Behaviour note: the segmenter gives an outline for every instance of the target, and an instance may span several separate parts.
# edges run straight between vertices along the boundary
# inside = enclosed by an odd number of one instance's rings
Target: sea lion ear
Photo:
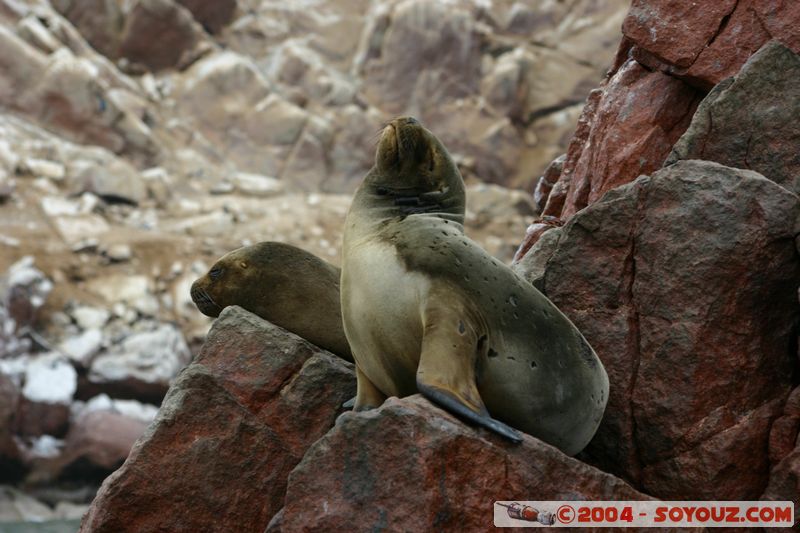
[[[245,261],[241,261],[240,260],[239,265],[242,269],[247,269],[248,267],[248,263]]]

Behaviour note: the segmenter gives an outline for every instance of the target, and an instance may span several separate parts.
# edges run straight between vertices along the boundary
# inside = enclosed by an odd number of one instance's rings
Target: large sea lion
[[[194,282],[190,292],[192,299],[202,313],[215,318],[226,306],[237,305],[334,353],[349,361],[354,361],[344,333],[341,316],[339,289],[340,269],[312,254],[294,246],[276,242],[262,242],[257,244],[237,249],[221,257],[205,275]]]
[[[464,235],[463,220],[464,191],[462,178],[444,146],[413,118],[398,118],[385,127],[377,149],[375,163],[356,192],[345,223],[341,293],[344,328],[356,362],[357,379],[356,411],[376,407],[388,396],[405,396],[418,392],[448,410],[518,442],[520,435],[500,420],[552,444],[569,454],[575,454],[589,442],[600,422],[608,396],[608,377],[599,359],[575,326],[544,295]]]

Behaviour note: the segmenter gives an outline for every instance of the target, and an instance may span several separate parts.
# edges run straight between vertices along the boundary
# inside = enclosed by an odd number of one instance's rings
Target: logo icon
[[[552,525],[556,522],[553,513],[545,511],[541,511],[533,507],[514,502],[509,505],[497,502],[498,505],[507,509],[508,516],[511,518],[531,522],[537,522],[543,525]]]

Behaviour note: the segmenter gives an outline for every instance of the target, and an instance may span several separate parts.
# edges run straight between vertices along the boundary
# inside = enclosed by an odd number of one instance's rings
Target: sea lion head
[[[465,193],[463,180],[457,167],[442,142],[413,117],[399,117],[390,122],[383,130],[376,152],[375,164],[363,181],[376,196],[385,196],[387,202],[393,202],[403,214],[421,213],[449,213],[463,216],[465,207]]]
[[[189,292],[195,305],[205,316],[216,317],[228,306],[235,300],[234,296],[240,293],[242,274],[246,272],[250,265],[246,258],[242,256],[242,247],[221,257],[209,270],[206,274],[194,282]]]
[[[220,258],[210,269],[206,274],[195,281],[190,290],[191,298],[201,312],[210,317],[217,317],[226,306],[233,305],[247,306],[248,296],[258,285],[258,281],[252,282],[254,268],[253,261],[253,256],[250,246],[232,251]]]

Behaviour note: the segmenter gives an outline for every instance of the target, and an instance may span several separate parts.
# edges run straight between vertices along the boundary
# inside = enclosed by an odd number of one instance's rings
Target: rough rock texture
[[[561,176],[553,189],[542,214],[567,218],[598,199],[609,189],[655,171],[665,160],[671,146],[687,127],[698,100],[715,85],[736,74],[753,54],[771,40],[781,41],[791,52],[800,53],[800,38],[794,30],[800,22],[800,5],[794,2],[749,0],[690,3],[672,0],[635,0],[623,24],[623,35],[615,65],[600,90],[589,98],[570,146]],[[796,135],[789,123],[796,112],[770,101],[787,90],[791,99],[797,88],[789,88],[796,78],[793,61],[785,50],[782,55],[771,51],[763,70],[771,69],[770,75],[745,77],[745,89],[740,82],[733,94],[714,104],[710,100],[686,141],[699,140],[699,145],[682,146],[677,157],[709,159],[770,174],[777,168],[766,168],[761,153],[787,146]],[[721,130],[706,133],[709,108],[731,106]],[[763,134],[756,140],[729,134],[737,127],[752,132],[760,130]],[[784,173],[796,164],[796,152],[784,160]],[[604,114],[602,101],[616,104],[616,109]],[[623,127],[632,111],[636,127]],[[719,86],[712,95],[714,99],[728,92]],[[751,166],[748,146],[760,165]],[[702,144],[706,139],[712,144],[704,155]],[[627,82],[620,85],[621,72],[627,71]],[[634,82],[629,75],[637,70],[641,73]],[[776,87],[766,81],[780,79]],[[766,119],[769,127],[758,127]],[[754,93],[749,90],[755,86],[761,88]],[[770,131],[780,131],[773,137]]]
[[[513,261],[516,262],[523,258],[536,242],[540,240],[544,233],[551,229],[563,226],[563,221],[556,217],[548,216],[544,216],[536,219],[526,230],[525,236],[514,256]]]
[[[223,524],[226,530],[261,531],[282,505],[288,472],[299,462],[308,447],[331,426],[343,403],[356,393],[352,366],[237,307],[228,307],[214,324],[202,353],[180,375],[167,396],[156,419],[135,446],[125,464],[105,481],[80,529],[85,532],[137,532],[175,530],[206,530],[209,524]]]
[[[687,128],[700,98],[696,91],[682,82],[662,73],[649,71],[633,59],[628,59],[600,90],[592,93],[584,110],[575,136],[569,147],[559,180],[550,195],[542,214],[567,219],[577,211],[596,201],[612,188],[632,181],[640,175],[650,173],[661,167],[671,148]]]
[[[767,500],[795,502],[795,524],[800,523],[800,442],[798,436],[800,429],[800,387],[796,387],[791,393],[784,406],[781,416],[774,421],[771,428],[769,438],[769,456],[771,468],[768,484],[760,498]]]
[[[795,505],[795,527],[800,521],[798,517],[798,511],[800,511],[800,448],[796,448],[781,461],[773,467],[770,473],[769,484],[759,499],[777,501],[792,501]]]
[[[610,397],[603,422],[585,456],[604,470],[622,475],[649,494],[672,499],[746,499],[758,497],[766,483],[768,472],[768,437],[770,424],[780,413],[789,390],[794,362],[791,352],[800,315],[796,295],[800,263],[794,241],[800,204],[796,195],[754,172],[725,167],[712,162],[683,161],[610,192],[601,200],[575,215],[563,228],[549,231],[515,267],[545,292],[578,326],[604,363],[611,382]]]
[[[562,172],[566,154],[563,154],[551,162],[537,182],[534,192],[534,202],[541,213],[544,209],[548,198],[553,188],[556,184]]]
[[[674,0],[635,0],[623,24],[623,34],[635,45],[634,56],[646,65],[663,70],[705,90],[738,72],[749,56],[771,39],[780,40],[797,53],[800,53],[800,37],[796,30],[800,21],[800,7],[796,2],[767,0],[723,0],[716,2],[687,3]]]
[[[770,430],[769,441],[769,458],[772,465],[777,464],[793,451],[798,444],[797,439],[800,428],[800,387],[796,387],[790,394],[783,408],[781,416],[774,421]]]
[[[378,409],[362,413],[345,413],[331,431],[314,444],[290,476],[286,496],[286,506],[269,530],[286,532],[322,530],[356,531],[395,530],[412,531],[486,531],[492,529],[493,502],[534,494],[539,499],[641,500],[649,498],[620,480],[587,465],[530,436],[524,436],[523,444],[513,445],[486,431],[466,425],[419,395],[400,400],[392,397]],[[321,471],[333,474],[321,476]]]
[[[752,56],[735,77],[717,85],[702,102],[694,116],[690,127],[675,145],[665,164],[669,164],[682,159],[701,159],[714,161],[731,167],[751,169],[800,195],[800,123],[797,119],[800,113],[800,57],[777,41],[771,41]]]

